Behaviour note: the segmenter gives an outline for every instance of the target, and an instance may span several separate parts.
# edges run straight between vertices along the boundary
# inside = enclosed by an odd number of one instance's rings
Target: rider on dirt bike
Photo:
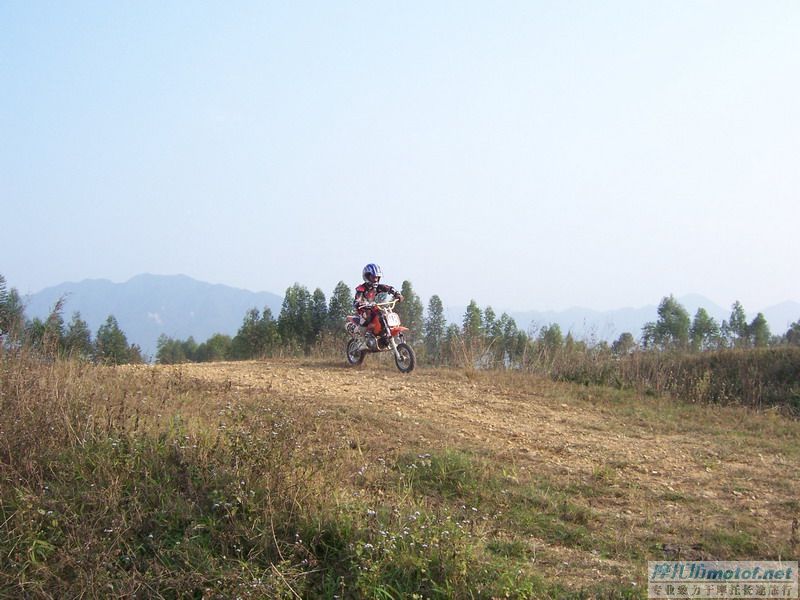
[[[363,268],[362,275],[364,283],[356,287],[356,292],[353,304],[355,309],[361,318],[361,331],[364,332],[375,316],[375,310],[374,301],[377,294],[385,292],[391,294],[397,299],[402,302],[404,297],[391,286],[379,283],[383,273],[379,265],[371,263]]]
[[[362,365],[366,356],[372,353],[391,352],[397,367],[402,373],[407,374],[414,370],[416,362],[414,350],[405,340],[405,334],[409,329],[401,325],[401,317],[394,310],[396,303],[403,300],[403,296],[392,287],[380,283],[382,272],[378,265],[371,263],[364,267],[362,275],[364,283],[357,286],[354,305],[358,315],[350,315],[345,318],[345,328],[350,336],[346,348],[346,359],[349,365],[355,367]]]

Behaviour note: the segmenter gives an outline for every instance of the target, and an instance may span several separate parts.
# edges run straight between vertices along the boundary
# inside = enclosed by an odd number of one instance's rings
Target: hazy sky
[[[184,274],[207,281],[280,294],[295,281],[329,292],[340,278],[356,285],[364,263],[379,262],[389,283],[410,279],[423,299],[438,293],[449,306],[474,299],[503,309],[559,309],[577,305],[600,309],[656,303],[664,294],[700,293],[724,306],[739,298],[750,312],[787,299],[800,300],[800,3],[736,1],[523,2],[51,2],[1,0],[0,5],[0,273],[24,294],[71,279],[100,278],[123,281],[138,273]]]

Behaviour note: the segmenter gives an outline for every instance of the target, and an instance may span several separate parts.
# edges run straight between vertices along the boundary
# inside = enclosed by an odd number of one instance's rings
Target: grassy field
[[[8,354],[0,359],[0,597],[63,598],[139,597],[146,598],[644,598],[647,559],[797,559],[798,550],[800,423],[778,412],[687,403],[607,388],[566,384],[517,373],[422,369],[404,377],[385,361],[369,359],[363,369],[350,370],[334,362],[293,360],[172,366],[99,367],[68,362],[42,363]]]

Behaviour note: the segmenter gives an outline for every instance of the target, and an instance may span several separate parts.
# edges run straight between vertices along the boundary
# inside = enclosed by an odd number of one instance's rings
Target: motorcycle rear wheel
[[[363,363],[366,353],[364,350],[359,350],[359,342],[355,339],[350,339],[347,344],[346,349],[346,354],[347,362],[352,366],[357,366]]]
[[[395,356],[395,361],[398,369],[403,373],[409,373],[414,369],[416,361],[415,354],[412,348],[407,343],[401,343],[397,345],[397,352],[399,354]]]

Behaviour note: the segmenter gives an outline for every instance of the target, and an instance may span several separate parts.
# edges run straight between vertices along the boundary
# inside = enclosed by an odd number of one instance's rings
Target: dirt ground
[[[747,539],[755,539],[759,549],[789,549],[797,560],[796,527],[792,531],[792,520],[800,516],[798,468],[798,424],[776,413],[757,414],[746,409],[685,405],[670,399],[638,398],[633,393],[559,383],[538,377],[513,374],[418,369],[408,376],[398,372],[382,357],[368,357],[364,366],[351,369],[337,362],[288,360],[182,365],[175,368],[192,378],[261,392],[289,403],[299,410],[332,415],[346,423],[359,446],[374,454],[447,447],[475,450],[521,478],[543,476],[597,491],[587,498],[600,527],[617,538],[620,546],[641,549],[636,560],[601,558],[598,554],[533,539],[534,559],[548,577],[567,571],[583,580],[610,577],[643,583],[645,560],[733,558],[713,555],[707,538],[747,534],[738,554],[748,553]]]

